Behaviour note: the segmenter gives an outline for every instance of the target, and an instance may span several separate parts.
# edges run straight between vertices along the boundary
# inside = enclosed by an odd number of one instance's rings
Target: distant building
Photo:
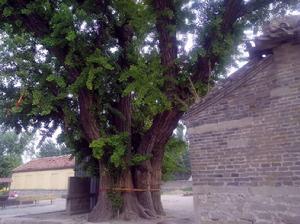
[[[12,176],[11,190],[16,191],[21,195],[44,194],[65,194],[67,190],[68,184],[68,177],[74,176],[75,160],[69,155],[64,155],[66,156],[47,157],[35,159],[14,169]]]
[[[300,16],[284,18],[272,21],[265,31],[263,36],[256,39],[254,48],[250,50],[251,59],[247,64],[223,82],[218,84],[202,101],[197,103],[186,113],[184,118],[187,129],[190,151],[195,209],[198,223],[223,224],[243,223],[280,224],[278,223],[300,224],[300,62]]]

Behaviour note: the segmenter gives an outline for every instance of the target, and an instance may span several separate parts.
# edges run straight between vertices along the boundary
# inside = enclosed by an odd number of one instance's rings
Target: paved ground
[[[65,200],[60,199],[55,201],[52,205],[48,201],[43,202],[36,206],[23,206],[19,208],[15,207],[5,209],[0,211],[0,224],[19,224],[17,223],[27,224],[87,224],[87,215],[77,215],[69,216],[63,211],[65,208]],[[141,224],[194,224],[193,213],[193,200],[191,196],[184,196],[182,191],[179,195],[177,191],[177,194],[164,194],[162,197],[163,203],[167,216],[153,220],[138,220],[135,222],[122,222],[117,220],[109,222],[106,222],[106,224],[120,224],[124,223]]]
[[[33,215],[35,214],[48,213],[60,211],[64,211],[65,209],[66,204],[65,199],[55,199],[52,205],[49,201],[42,201],[40,202],[36,205],[22,205],[18,207],[19,206],[9,206],[4,209],[0,209],[0,217],[2,218],[6,218],[20,216]]]
[[[20,224],[18,223],[27,224],[88,224],[87,219],[87,214],[70,216],[66,214],[65,209],[66,203],[64,199],[57,199],[51,205],[50,201],[43,201],[36,205],[23,205],[19,207],[15,206],[11,206],[4,209],[0,209],[0,224]],[[121,224],[125,223],[136,224],[194,224],[193,205],[193,198],[191,195],[191,190],[192,186],[190,181],[171,181],[166,183],[162,187],[162,192],[164,192],[162,196],[163,205],[167,214],[166,216],[152,220],[141,220],[126,222],[116,220],[102,224]],[[190,195],[188,196],[182,196],[184,195]]]

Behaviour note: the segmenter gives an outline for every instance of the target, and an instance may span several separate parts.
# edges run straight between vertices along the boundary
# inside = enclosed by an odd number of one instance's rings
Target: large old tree
[[[1,47],[0,56],[1,83],[0,88],[0,122],[21,131],[30,127],[39,128],[44,135],[49,135],[60,126],[63,131],[62,136],[68,147],[76,149],[83,157],[92,155],[99,163],[100,186],[98,203],[89,216],[90,221],[108,220],[119,214],[121,218],[129,219],[137,217],[149,218],[164,214],[160,198],[161,167],[165,147],[180,118],[191,104],[207,93],[209,88],[219,76],[222,69],[236,50],[243,37],[243,30],[259,23],[271,14],[284,12],[291,6],[297,4],[297,0],[163,0],[0,0]],[[191,48],[186,48],[187,37],[194,40]]]

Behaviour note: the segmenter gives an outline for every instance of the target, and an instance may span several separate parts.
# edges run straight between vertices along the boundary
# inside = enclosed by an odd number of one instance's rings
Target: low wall
[[[293,187],[285,186],[277,187],[273,186],[255,187],[240,187],[232,186],[228,187],[222,186],[193,186],[194,196],[194,204],[196,216],[196,220],[198,220],[198,224],[300,224],[300,187]]]
[[[31,190],[11,190],[18,193],[18,196],[23,196],[44,195],[54,195],[58,197],[65,197],[67,194],[67,190],[51,190],[37,189],[33,189]]]

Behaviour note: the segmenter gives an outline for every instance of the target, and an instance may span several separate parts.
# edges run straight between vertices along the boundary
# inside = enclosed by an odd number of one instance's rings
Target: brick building
[[[217,86],[200,102],[196,103],[184,116],[190,148],[190,154],[192,169],[194,200],[197,219],[202,224],[227,224],[231,223],[244,224],[300,224],[300,218],[300,16],[273,20],[265,30],[263,36],[256,39],[255,46],[250,52],[251,57],[250,62]]]

